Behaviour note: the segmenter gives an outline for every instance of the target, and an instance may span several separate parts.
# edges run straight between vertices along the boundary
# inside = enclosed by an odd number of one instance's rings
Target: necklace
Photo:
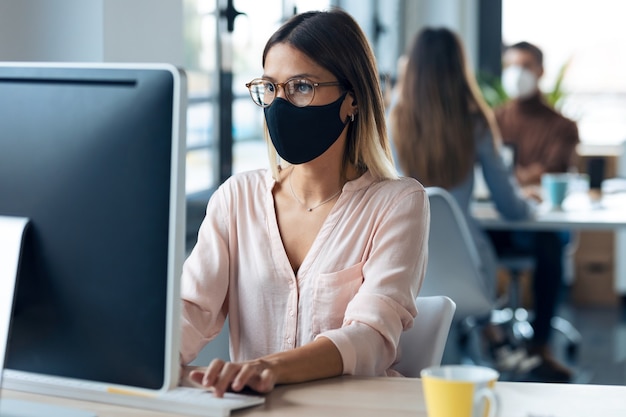
[[[315,209],[329,202],[339,195],[343,189],[339,189],[337,192],[327,199],[316,205],[312,207],[307,207],[297,196],[294,191],[292,186],[291,175],[293,171],[292,170],[289,174],[289,178],[288,179],[290,190],[294,198],[298,203],[306,208],[307,212],[311,212]]]

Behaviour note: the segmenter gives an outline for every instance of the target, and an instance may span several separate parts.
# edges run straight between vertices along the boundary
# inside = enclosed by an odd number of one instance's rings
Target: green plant
[[[510,99],[507,94],[503,89],[500,77],[492,75],[493,74],[482,72],[477,73],[477,82],[485,100],[490,107],[494,108],[503,104]]]
[[[544,96],[548,104],[555,108],[559,108],[562,104],[562,100],[565,96],[565,92],[563,88],[563,81],[567,70],[571,62],[571,57],[563,64],[559,70],[554,86],[551,91],[544,94]]]

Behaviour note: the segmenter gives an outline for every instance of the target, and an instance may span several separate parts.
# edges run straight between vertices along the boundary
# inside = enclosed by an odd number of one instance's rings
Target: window
[[[185,0],[184,6],[185,56],[185,66],[187,74],[188,90],[186,180],[186,194],[193,194],[210,188],[213,184],[212,164],[214,139],[213,120],[213,113],[218,92],[216,86],[216,52],[215,43],[217,31],[216,27],[217,23],[216,14],[217,4],[216,0]]]
[[[545,71],[541,86],[544,91],[552,88],[562,66],[569,62],[564,81],[565,96],[560,106],[562,113],[577,122],[582,143],[586,145],[616,145],[626,140],[626,50],[623,46],[626,42],[626,33],[623,29],[623,19],[626,14],[626,3],[609,0],[548,0],[503,0],[502,33],[505,46],[524,40],[537,45],[544,53],[544,63]]]
[[[218,39],[220,40],[224,59],[232,64],[232,89],[233,93],[232,116],[233,154],[233,173],[268,166],[267,154],[263,136],[263,113],[250,99],[245,83],[262,74],[261,60],[263,48],[267,40],[286,18],[290,17],[294,11],[317,10],[327,9],[331,5],[331,0],[302,0],[298,1],[280,0],[237,0],[233,2],[235,9],[243,13],[235,19],[234,31],[229,33],[218,24],[218,8],[225,8],[225,1],[211,0],[185,0],[185,65],[188,76],[189,103],[187,118],[187,169],[186,190],[188,195],[203,195],[217,185],[216,168],[218,146],[217,129],[219,117],[218,100],[219,96]]]

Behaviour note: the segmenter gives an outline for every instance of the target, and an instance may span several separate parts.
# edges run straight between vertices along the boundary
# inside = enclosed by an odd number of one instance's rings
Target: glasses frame
[[[260,78],[256,78],[245,84],[249,91],[252,100],[258,107],[267,108],[272,104],[278,95],[278,87],[281,87],[285,93],[286,99],[292,104],[298,107],[307,107],[314,100],[316,89],[317,87],[334,86],[340,86],[344,85],[340,81],[324,82],[314,82],[305,77],[293,77],[282,83],[276,83],[261,77]],[[311,99],[306,105],[300,105],[292,101],[284,86],[293,80],[304,80],[313,86],[313,94],[311,95]],[[266,104],[259,104],[255,99],[251,88],[253,84],[260,81],[273,85],[276,92],[270,103]]]

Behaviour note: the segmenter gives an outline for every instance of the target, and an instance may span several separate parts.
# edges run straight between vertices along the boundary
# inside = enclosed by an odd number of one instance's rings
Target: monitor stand
[[[0,389],[2,385],[2,371],[4,364],[9,331],[9,326],[20,258],[25,231],[29,223],[27,218],[18,217],[0,216],[0,354]],[[96,417],[95,413],[77,409],[47,404],[38,402],[26,401],[9,398],[2,399],[0,394],[0,417]]]

